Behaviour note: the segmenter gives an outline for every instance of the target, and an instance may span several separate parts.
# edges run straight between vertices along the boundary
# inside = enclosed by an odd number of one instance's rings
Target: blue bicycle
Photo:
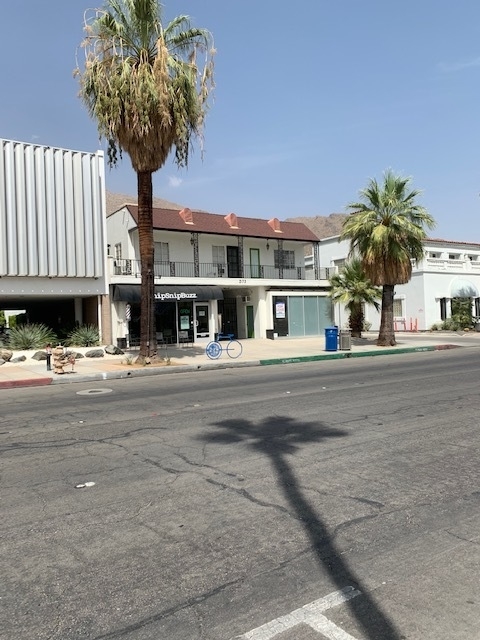
[[[215,360],[221,357],[223,351],[225,351],[230,358],[235,359],[239,357],[243,353],[243,348],[240,342],[232,338],[224,348],[219,341],[211,341],[206,347],[206,355],[211,359]]]

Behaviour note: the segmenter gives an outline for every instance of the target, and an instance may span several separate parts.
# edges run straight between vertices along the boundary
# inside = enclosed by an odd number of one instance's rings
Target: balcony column
[[[315,280],[319,280],[321,279],[320,275],[320,243],[318,242],[313,244],[312,249],[313,258],[314,264],[314,276]]]
[[[244,257],[244,237],[242,236],[238,236],[239,261],[239,277],[243,278],[245,273],[244,266],[245,262]]]
[[[283,262],[283,239],[279,238],[277,242],[278,242],[278,246],[279,266],[279,279],[283,279],[284,275]]]
[[[194,272],[194,277],[199,277],[200,273],[199,266],[199,236],[198,232],[192,232],[190,241],[193,248]]]

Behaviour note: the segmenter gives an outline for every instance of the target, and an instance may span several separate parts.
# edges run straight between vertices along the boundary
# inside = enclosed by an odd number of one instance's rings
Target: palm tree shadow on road
[[[347,586],[353,586],[363,594],[346,602],[368,640],[401,640],[402,637],[371,595],[363,588],[360,580],[337,549],[335,543],[324,522],[303,494],[289,458],[295,454],[302,445],[318,443],[330,438],[346,437],[347,433],[321,424],[309,423],[300,423],[289,417],[269,416],[258,424],[242,419],[229,419],[213,424],[220,429],[199,438],[208,443],[229,445],[242,442],[251,448],[262,453],[272,464],[278,483],[296,519],[301,522],[310,540],[314,554],[321,569],[327,573],[331,580],[340,590]]]

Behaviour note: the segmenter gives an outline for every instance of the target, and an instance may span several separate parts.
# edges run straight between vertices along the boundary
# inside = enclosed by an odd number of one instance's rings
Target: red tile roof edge
[[[316,242],[320,239],[303,223],[280,221],[281,232],[274,232],[267,219],[236,217],[238,228],[232,228],[223,214],[215,214],[193,210],[193,224],[186,224],[180,215],[180,209],[166,209],[153,207],[153,223],[154,229],[159,229],[173,231],[195,232],[222,235],[254,237],[272,239],[296,240],[306,242]],[[134,219],[138,223],[138,206],[134,204],[124,204]]]
[[[472,246],[476,246],[480,247],[480,242],[473,242],[448,240],[435,238],[426,238],[424,242],[424,243],[433,242],[441,244],[450,244],[457,245]]]

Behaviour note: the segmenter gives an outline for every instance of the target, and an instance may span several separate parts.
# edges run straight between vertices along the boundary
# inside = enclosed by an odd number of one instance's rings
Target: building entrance
[[[208,304],[195,303],[195,342],[201,341],[205,341],[210,339],[209,327],[209,308]]]

